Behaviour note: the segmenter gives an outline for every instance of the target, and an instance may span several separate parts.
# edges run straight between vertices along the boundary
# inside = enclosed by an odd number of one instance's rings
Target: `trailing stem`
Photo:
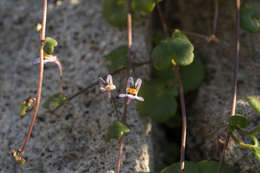
[[[233,76],[232,95],[232,104],[230,113],[230,117],[234,115],[235,114],[236,106],[237,88],[237,79],[239,67],[239,62],[240,44],[240,0],[236,0],[236,54],[234,68]],[[226,151],[228,148],[231,139],[231,135],[229,132],[228,135],[226,135],[225,143],[220,157],[218,170],[217,173],[221,173],[223,164],[225,157]]]
[[[126,82],[126,87],[127,85],[127,80],[130,74],[131,65],[132,65],[131,57],[132,39],[132,23],[131,6],[131,0],[126,0],[127,4],[127,22],[128,40],[128,60],[126,74],[125,78]],[[123,149],[124,144],[123,139],[124,136],[122,136],[119,141],[119,147],[118,158],[116,166],[116,173],[120,173],[120,166]],[[124,110],[122,118],[122,122],[126,123],[127,107],[127,98],[125,98],[124,106]]]
[[[40,48],[40,67],[38,80],[38,84],[36,102],[34,107],[34,111],[31,123],[27,133],[26,138],[24,142],[24,144],[21,150],[22,155],[23,154],[27,144],[31,135],[32,130],[34,123],[36,119],[39,108],[40,101],[41,95],[42,86],[44,67],[43,59],[44,57],[44,49],[43,51],[44,46],[45,36],[46,25],[47,7],[47,0],[43,0],[42,20],[42,22],[41,27],[42,25],[42,27],[40,31],[40,43],[41,41]]]
[[[186,142],[187,124],[187,120],[185,104],[185,100],[184,96],[183,87],[179,72],[179,68],[178,66],[174,66],[174,73],[177,79],[179,87],[180,101],[181,105],[182,119],[182,131],[180,155],[180,165],[179,172],[182,173],[184,172],[185,153]],[[157,4],[157,8],[160,18],[161,23],[164,30],[164,32],[165,36],[169,37],[168,28],[165,19],[163,15],[159,4]],[[175,84],[175,81],[174,82]]]

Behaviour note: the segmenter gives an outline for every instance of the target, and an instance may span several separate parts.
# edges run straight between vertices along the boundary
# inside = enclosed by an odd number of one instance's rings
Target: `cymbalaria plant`
[[[18,163],[24,164],[26,161],[23,157],[27,144],[31,135],[34,123],[39,110],[43,78],[44,66],[51,62],[58,66],[60,79],[59,88],[59,92],[49,97],[42,106],[47,109],[52,113],[82,93],[86,92],[98,85],[101,91],[105,93],[113,106],[117,116],[117,119],[111,123],[107,130],[106,141],[113,139],[119,140],[118,156],[115,168],[115,173],[120,173],[121,161],[123,151],[125,135],[130,132],[130,128],[127,124],[127,113],[129,104],[136,103],[136,107],[141,116],[149,118],[155,122],[160,123],[168,123],[176,120],[181,130],[179,152],[180,157],[179,161],[159,170],[159,173],[202,173],[217,172],[234,173],[234,170],[224,165],[225,156],[229,145],[232,140],[240,146],[251,150],[260,162],[260,143],[256,136],[260,129],[260,125],[256,125],[253,129],[246,129],[249,123],[245,115],[236,113],[238,73],[239,69],[240,45],[240,28],[252,34],[260,29],[260,13],[250,4],[245,0],[241,6],[240,0],[236,0],[236,39],[235,58],[233,76],[231,106],[228,125],[225,129],[225,139],[221,141],[222,149],[219,159],[219,163],[212,161],[200,161],[196,163],[185,160],[187,125],[187,115],[185,97],[199,88],[205,76],[205,68],[199,57],[195,52],[196,48],[190,40],[188,36],[194,36],[204,40],[207,43],[213,42],[219,44],[224,48],[232,51],[231,46],[226,44],[216,36],[219,7],[219,0],[214,0],[214,11],[212,31],[210,35],[205,35],[177,29],[169,29],[162,11],[160,4],[164,0],[104,0],[103,7],[103,14],[106,22],[122,30],[127,28],[127,44],[121,45],[113,50],[103,58],[108,64],[107,68],[109,74],[98,77],[96,81],[80,91],[69,97],[66,97],[63,92],[62,79],[63,75],[61,62],[54,51],[58,44],[56,40],[50,37],[45,37],[47,10],[47,0],[43,0],[42,23],[36,25],[36,29],[39,33],[40,43],[40,57],[32,60],[32,65],[39,65],[39,73],[37,93],[36,97],[29,97],[21,103],[20,115],[23,116],[28,112],[33,111],[33,117],[22,148],[10,151],[12,156]],[[154,41],[153,47],[151,51],[151,59],[146,62],[139,63],[133,61],[134,52],[132,46],[133,35],[132,30],[133,16],[140,14],[149,13],[153,12],[156,8],[164,35]],[[141,67],[146,64],[151,64],[151,75],[149,80],[143,80],[137,77],[135,82],[133,77],[139,76],[132,71],[136,67]],[[252,108],[260,115],[260,99],[255,97],[249,96],[247,99]],[[124,93],[118,93],[119,86],[114,76],[123,71],[125,72],[124,79]],[[122,101],[116,98],[124,98],[123,110],[122,113],[118,110],[118,102]],[[244,143],[240,138],[242,136],[249,137],[253,142],[253,144]],[[137,101],[131,103],[132,99]]]

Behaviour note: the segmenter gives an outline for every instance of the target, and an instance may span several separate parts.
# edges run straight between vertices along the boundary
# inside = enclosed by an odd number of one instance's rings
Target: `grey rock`
[[[10,151],[21,147],[31,119],[31,112],[22,119],[19,115],[20,103],[29,96],[35,96],[38,78],[38,66],[32,66],[32,60],[39,56],[39,37],[34,28],[41,19],[42,2],[31,0],[0,0],[0,53],[0,107],[1,111],[0,120],[0,173],[7,173],[54,173],[58,172],[67,173],[81,173],[85,172],[92,173],[114,173],[119,145],[117,141],[106,142],[104,137],[111,122],[117,118],[110,101],[105,94],[101,92],[98,86],[83,94],[61,108],[54,114],[49,113],[41,107],[29,142],[24,155],[27,159],[26,165],[19,165],[10,157]],[[49,1],[47,23],[47,35],[55,38],[59,44],[55,52],[62,62],[64,70],[64,88],[65,95],[69,96],[96,81],[99,76],[108,73],[104,56],[117,46],[128,43],[126,30],[119,30],[107,24],[102,15],[102,7],[103,1],[89,0],[65,0],[58,7],[53,1]],[[149,121],[141,118],[136,111],[135,104],[131,103],[128,109],[127,124],[131,127],[131,131],[125,138],[125,145],[122,160],[121,172],[130,173],[142,171],[149,172],[153,167],[153,158],[152,139],[150,133],[147,129],[150,125]],[[137,61],[141,62],[149,60],[148,52],[149,47],[146,43],[147,37],[147,27],[149,23],[149,16],[145,16],[134,27],[133,50]],[[42,97],[42,103],[51,95],[58,92],[58,71],[55,65],[47,64],[45,68]],[[135,77],[147,77],[149,68],[144,66],[135,70]],[[114,81],[117,86],[122,82],[124,74],[114,76]],[[117,101],[122,105],[122,100]]]

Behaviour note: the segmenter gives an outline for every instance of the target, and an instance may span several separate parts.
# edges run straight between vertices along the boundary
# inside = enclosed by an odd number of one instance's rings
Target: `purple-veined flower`
[[[126,94],[120,94],[119,97],[128,97],[127,104],[129,104],[133,98],[134,99],[135,99],[139,101],[144,101],[143,97],[137,96],[138,93],[140,89],[142,82],[143,81],[139,78],[137,79],[135,84],[134,85],[134,81],[133,77],[129,77],[127,83]]]
[[[113,75],[109,74],[108,73],[106,81],[101,77],[99,77],[99,79],[101,87],[100,86],[101,91],[107,91],[108,93],[108,97],[111,98],[111,91],[116,89],[116,87],[113,83],[112,76]]]

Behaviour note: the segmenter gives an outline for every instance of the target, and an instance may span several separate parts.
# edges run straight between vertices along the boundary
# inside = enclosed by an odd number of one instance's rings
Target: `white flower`
[[[143,97],[137,96],[138,93],[142,83],[142,80],[139,78],[137,79],[135,85],[134,82],[133,77],[129,77],[127,83],[126,94],[120,94],[119,97],[128,97],[127,104],[129,104],[133,98],[134,99],[141,101],[144,101]]]
[[[58,60],[57,56],[52,55],[44,54],[44,60],[43,58],[44,61],[42,62],[47,63],[51,62],[56,63]],[[40,62],[40,58],[37,58],[33,60],[33,64],[39,64]]]
[[[108,92],[108,96],[110,99],[111,95],[111,91],[116,89],[116,87],[113,83],[112,77],[109,73],[107,76],[106,82],[102,77],[99,77],[99,79],[101,87],[100,86],[101,91],[106,91]]]

